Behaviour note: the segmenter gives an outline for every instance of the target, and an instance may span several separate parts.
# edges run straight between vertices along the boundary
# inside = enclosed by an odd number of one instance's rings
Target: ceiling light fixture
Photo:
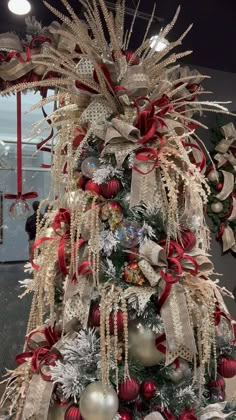
[[[160,52],[164,50],[164,49],[168,47],[169,43],[166,39],[161,37],[161,35],[155,35],[150,38],[150,45],[152,49],[158,52]]]
[[[15,14],[22,15],[28,14],[29,13],[31,9],[31,5],[29,1],[27,0],[10,0],[8,3],[8,7],[11,12]]]

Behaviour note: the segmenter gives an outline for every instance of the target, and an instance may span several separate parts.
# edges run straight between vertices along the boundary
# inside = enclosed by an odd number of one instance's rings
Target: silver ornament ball
[[[96,171],[100,166],[100,162],[98,158],[94,157],[89,157],[83,160],[81,167],[81,170],[84,176],[85,176],[88,178],[93,178],[93,176]]]
[[[169,379],[173,382],[176,383],[180,382],[183,378],[186,378],[191,376],[191,370],[187,361],[180,359],[179,362],[179,366],[177,366],[174,364],[171,366],[169,371],[168,374]]]
[[[223,204],[221,202],[217,202],[212,204],[211,205],[211,209],[214,213],[218,213],[222,212],[223,208]]]
[[[211,182],[217,182],[219,178],[218,172],[214,170],[212,170],[207,176],[208,180]]]
[[[113,420],[116,415],[118,411],[119,403],[118,397],[114,389],[111,386],[104,390],[102,382],[98,381],[87,386],[80,396],[80,408],[81,416],[86,420]]]
[[[129,356],[134,359],[138,361],[141,365],[145,367],[149,367],[157,365],[165,359],[165,355],[156,349],[155,343],[157,336],[151,329],[143,325],[142,320],[134,320],[129,323],[128,331],[129,347]]]

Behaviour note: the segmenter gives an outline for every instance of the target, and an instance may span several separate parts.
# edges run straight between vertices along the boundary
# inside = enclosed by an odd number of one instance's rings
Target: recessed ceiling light
[[[169,43],[165,38],[163,38],[159,35],[155,35],[150,38],[150,44],[151,48],[158,52],[160,52],[164,50],[164,49],[168,47]]]
[[[8,3],[8,7],[11,12],[15,14],[22,15],[24,15],[30,12],[31,8],[31,5],[29,1],[27,0],[10,0]]]

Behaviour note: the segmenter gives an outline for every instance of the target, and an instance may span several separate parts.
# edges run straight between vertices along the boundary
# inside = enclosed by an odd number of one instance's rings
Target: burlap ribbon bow
[[[233,123],[229,123],[221,128],[221,131],[224,136],[224,137],[215,148],[216,151],[220,153],[216,154],[214,158],[218,161],[217,167],[219,168],[225,164],[225,163],[230,162],[234,169],[235,171],[236,169],[236,159],[232,153],[229,149],[235,145],[236,143],[236,131],[235,127]]]
[[[166,364],[172,363],[175,358],[179,356],[191,361],[196,353],[196,347],[193,329],[192,330],[183,286],[181,283],[181,279],[188,271],[197,274],[201,273],[205,275],[209,274],[212,270],[213,266],[209,258],[198,249],[194,249],[186,255],[182,252],[175,251],[169,256],[164,248],[149,239],[140,246],[140,260],[138,264],[140,268],[152,287],[158,286],[161,296],[159,300],[159,304],[161,308],[161,314],[164,322],[166,341]]]
[[[31,367],[33,374],[30,382],[24,407],[21,418],[21,420],[28,420],[34,416],[39,420],[47,420],[50,401],[54,387],[54,384],[51,379],[50,370],[50,366],[53,365],[58,358],[59,352],[62,345],[62,341],[59,337],[55,329],[51,329],[50,327],[42,327],[32,332],[27,339],[28,346],[30,351],[17,355],[17,364],[27,363],[27,360],[31,360]]]
[[[105,143],[105,147],[102,154],[114,154],[115,156],[118,168],[120,168],[124,162],[129,153],[141,146],[137,143],[140,138],[140,131],[132,125],[122,120],[117,118],[113,118],[110,122],[108,122],[102,126],[100,131],[99,136]]]
[[[218,152],[214,158],[217,162],[217,168],[220,168],[228,162],[232,165],[235,173],[236,169],[236,159],[232,152],[230,148],[236,146],[236,131],[235,127],[233,123],[229,123],[221,128],[221,131],[224,137],[214,149]],[[234,173],[228,172],[230,171],[221,170],[223,177],[223,187],[220,192],[215,197],[222,202],[231,196],[234,190],[235,179]],[[225,224],[222,228],[220,235],[222,237],[223,249],[223,253],[231,249],[232,251],[236,252],[236,240],[234,232],[230,225]],[[232,197],[231,209],[229,217],[227,217],[227,221],[231,222],[236,219],[236,201],[235,197]]]
[[[59,51],[71,51],[76,46],[71,44],[71,37],[63,35],[60,35],[60,31],[64,29],[65,30],[64,26],[54,21],[47,29],[42,32],[42,35],[37,36],[32,39],[29,45],[23,45],[20,39],[16,34],[10,33],[6,33],[0,34],[0,51],[8,52],[5,58],[2,56],[0,67],[0,78],[6,81],[14,81],[26,75],[33,70],[38,75],[42,76],[47,69],[46,65],[40,64],[39,65],[37,57],[34,61],[34,57],[41,53],[46,53],[50,45]],[[40,46],[34,47],[38,42]]]
[[[223,412],[227,404],[227,402],[223,402],[221,403],[211,404],[201,410],[199,418],[201,420],[205,420],[216,419],[214,420],[220,419],[224,419],[229,417],[236,412],[224,413]]]

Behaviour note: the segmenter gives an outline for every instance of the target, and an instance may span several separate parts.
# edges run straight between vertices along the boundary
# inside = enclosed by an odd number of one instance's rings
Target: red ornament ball
[[[156,391],[157,391],[157,387],[156,383],[152,380],[146,380],[142,382],[140,390],[142,397],[146,400],[150,400],[155,397]]]
[[[79,407],[76,405],[71,405],[67,410],[65,414],[64,420],[83,420],[83,417],[81,416]]]
[[[197,420],[197,417],[195,415],[193,410],[191,409],[186,409],[180,414],[179,419],[180,420]]]
[[[90,311],[89,320],[89,324],[93,327],[100,327],[100,309],[99,305],[93,305]]]
[[[95,183],[93,180],[89,180],[86,184],[85,186],[85,190],[88,191],[90,191],[96,194],[100,195],[101,193],[101,186]]]
[[[226,384],[224,378],[222,376],[218,375],[217,378],[210,381],[207,386],[210,389],[214,389],[212,388],[216,389],[225,390]]]
[[[135,406],[138,411],[141,412],[146,411],[147,408],[143,400],[139,398],[135,401]]]
[[[120,420],[132,420],[133,418],[133,417],[130,411],[123,409],[121,409],[119,410]]]
[[[117,329],[118,333],[122,333],[124,328],[123,316],[123,312],[120,310],[118,310],[117,313]],[[111,333],[114,333],[114,318],[115,320],[114,314],[111,314],[110,317],[110,321],[109,319]]]
[[[140,387],[137,381],[133,378],[127,378],[124,382],[120,383],[119,388],[119,399],[128,402],[133,401],[138,397],[139,393],[139,389]]]
[[[223,184],[222,183],[218,183],[216,186],[216,190],[219,191],[221,191],[223,187]]]
[[[218,365],[218,371],[222,377],[223,376],[225,378],[233,378],[235,375],[236,377],[236,360],[234,359],[227,359],[226,357],[222,357]]]
[[[181,238],[179,242],[180,244],[183,248],[185,252],[190,250],[193,249],[196,244],[196,238],[194,234],[190,229],[184,228],[182,229]]]
[[[106,198],[112,198],[116,196],[121,190],[122,186],[121,182],[117,179],[113,178],[114,179],[111,179],[105,183],[101,185],[102,195]]]
[[[85,186],[88,181],[88,179],[84,176],[83,175],[79,176],[79,177],[76,182],[77,182],[78,189],[79,188],[84,189]]]

